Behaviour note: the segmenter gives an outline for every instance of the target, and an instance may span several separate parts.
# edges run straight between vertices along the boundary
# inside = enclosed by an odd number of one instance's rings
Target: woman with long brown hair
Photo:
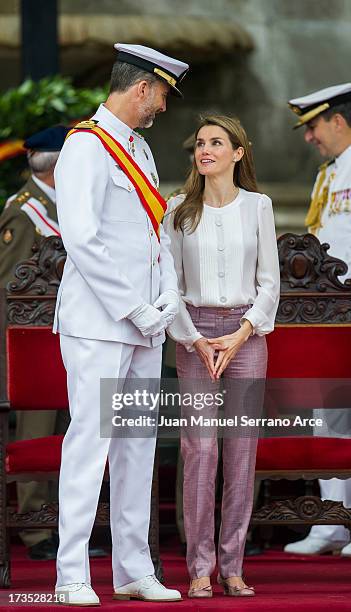
[[[279,269],[272,203],[266,195],[258,193],[250,144],[241,123],[235,118],[211,115],[201,119],[195,135],[194,161],[183,193],[169,200],[164,226],[170,237],[181,297],[180,312],[167,332],[177,343],[177,368],[181,391],[195,390],[215,393],[219,388],[221,375],[230,388],[225,400],[225,415],[240,416],[258,414],[263,393],[252,392],[252,381],[264,380],[266,374],[267,354],[265,335],[273,330],[279,298]],[[188,597],[212,597],[210,578],[216,563],[214,536],[215,483],[218,457],[216,426],[194,433],[190,424],[181,431],[181,450],[184,463],[184,521],[187,544],[187,563],[191,581]],[[242,576],[242,564],[246,535],[252,507],[257,437],[256,427],[247,433],[243,428],[223,434],[223,478],[222,517],[218,548],[218,582],[223,585],[224,593],[233,596],[252,596],[256,591],[246,585]],[[217,407],[214,402],[202,407],[202,416],[216,417]],[[190,415],[191,409],[182,406],[182,416]]]

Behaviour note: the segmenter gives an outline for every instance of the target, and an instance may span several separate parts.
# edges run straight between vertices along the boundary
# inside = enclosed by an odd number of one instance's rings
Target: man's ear
[[[336,113],[332,118],[333,118],[333,122],[335,127],[337,131],[343,130],[347,124],[346,120],[345,119],[340,113]]]
[[[148,81],[144,80],[137,82],[137,94],[139,98],[144,98],[148,95],[150,87],[150,85]]]

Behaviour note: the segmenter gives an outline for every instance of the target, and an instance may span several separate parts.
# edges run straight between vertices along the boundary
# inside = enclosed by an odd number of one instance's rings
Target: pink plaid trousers
[[[215,427],[207,429],[205,434],[185,426],[181,432],[181,449],[184,465],[183,501],[184,507],[184,523],[187,545],[187,565],[191,578],[210,576],[215,569],[216,557],[214,537],[215,484],[218,459],[217,431]],[[223,433],[223,492],[221,514],[221,524],[218,548],[218,568],[222,577],[241,576],[245,542],[252,509],[257,441],[257,429],[251,428],[247,431],[240,427],[235,433]],[[224,387],[229,386],[225,399],[225,417],[246,415],[257,418],[261,413],[267,362],[266,338],[252,335],[228,365],[222,376]],[[231,309],[187,306],[196,328],[205,337],[212,338],[232,333],[239,329],[239,321],[250,306],[241,306]],[[176,344],[177,368],[181,392],[209,392],[213,394],[219,389],[220,382],[211,382],[206,368],[195,351],[189,353],[182,345]],[[213,405],[197,412],[205,417],[217,417],[217,408]],[[193,408],[182,406],[182,417],[194,413]],[[252,392],[252,383],[258,380],[262,383]]]

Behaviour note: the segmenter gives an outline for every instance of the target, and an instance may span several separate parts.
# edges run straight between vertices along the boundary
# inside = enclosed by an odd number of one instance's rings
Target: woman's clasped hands
[[[246,318],[239,330],[231,334],[215,338],[201,338],[195,341],[193,345],[201,360],[207,368],[210,377],[212,381],[218,380],[230,362],[236,355],[242,346],[252,334],[253,330],[252,325]]]

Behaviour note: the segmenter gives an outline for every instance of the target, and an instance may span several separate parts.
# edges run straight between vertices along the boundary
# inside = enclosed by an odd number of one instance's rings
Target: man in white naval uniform
[[[54,327],[60,334],[62,356],[67,372],[71,422],[63,443],[59,493],[59,529],[60,543],[57,558],[57,576],[56,593],[65,595],[65,603],[73,605],[99,605],[99,600],[91,586],[87,547],[94,520],[107,457],[109,464],[114,599],[138,598],[149,601],[176,601],[182,599],[178,591],[165,588],[155,577],[148,545],[148,535],[155,438],[117,437],[105,438],[100,436],[100,378],[156,379],[160,377],[162,344],[165,338],[164,331],[176,315],[178,308],[177,281],[168,240],[161,227],[156,231],[132,181],[116,162],[95,134],[83,129],[67,137],[55,171],[58,216],[67,258],[57,300]],[[182,96],[177,85],[188,69],[187,64],[142,46],[116,44],[117,58],[112,71],[110,95],[88,124],[100,128],[120,144],[152,185],[158,186],[157,173],[150,147],[133,129],[151,127],[156,113],[165,112],[167,93]]]
[[[331,246],[327,253],[344,261],[348,266],[347,273],[338,278],[343,281],[351,277],[351,82],[321,90],[301,98],[290,100],[289,105],[299,116],[297,127],[305,125],[305,141],[316,146],[322,156],[330,160],[321,165],[312,193],[311,204],[306,220],[309,231],[316,235],[321,243],[327,243]],[[351,556],[350,533],[343,525],[315,525],[305,539],[287,545],[284,551],[297,554],[319,554],[340,549],[343,556]],[[345,507],[351,507],[351,479],[343,480],[335,478],[328,480],[319,480],[322,499],[342,501]],[[343,411],[333,410],[333,422],[329,424],[330,416],[325,416],[327,435],[340,437],[349,436],[349,432],[341,431],[344,423]]]

